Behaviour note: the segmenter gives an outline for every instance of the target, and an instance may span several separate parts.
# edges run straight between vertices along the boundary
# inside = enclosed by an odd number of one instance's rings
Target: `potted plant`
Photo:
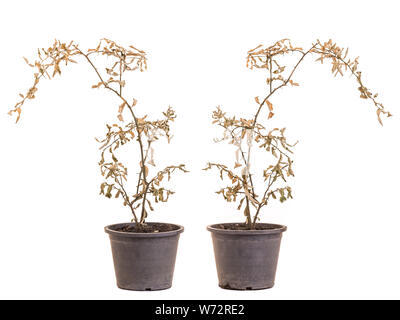
[[[307,50],[293,46],[288,39],[283,39],[268,47],[258,46],[247,53],[247,67],[261,69],[267,72],[267,92],[262,99],[256,97],[257,108],[254,115],[250,120],[233,116],[229,117],[218,106],[212,115],[213,123],[223,129],[223,137],[216,142],[227,141],[235,147],[235,163],[232,169],[223,164],[209,163],[204,170],[217,169],[221,179],[228,177],[228,186],[216,192],[228,202],[239,202],[238,210],[243,210],[245,223],[226,223],[210,225],[208,229],[212,235],[213,244],[220,287],[227,289],[250,290],[272,288],[274,283],[282,233],[286,230],[286,226],[258,222],[261,211],[274,199],[284,202],[292,197],[292,190],[287,183],[289,178],[294,176],[293,168],[292,149],[295,145],[288,142],[285,135],[285,128],[270,128],[259,120],[268,120],[274,116],[273,96],[277,91],[288,86],[299,86],[292,78],[295,72],[306,56],[315,55],[322,64],[326,59],[331,62],[333,75],[350,73],[358,83],[361,98],[371,100],[375,107],[379,123],[381,123],[381,115],[392,116],[377,99],[377,94],[372,94],[364,85],[361,79],[361,73],[358,69],[358,58],[352,60],[347,57],[348,51],[338,46],[330,40],[323,43],[318,40]],[[256,174],[252,172],[253,149],[256,145],[270,155],[270,164],[265,167],[262,173]],[[296,63],[290,68],[282,63],[280,59],[290,54],[299,55]],[[260,179],[264,180],[259,188],[255,183]],[[265,108],[267,112],[267,116],[261,116]],[[266,158],[261,158],[264,164]]]
[[[144,71],[147,67],[146,53],[132,46],[125,48],[108,39],[102,39],[96,48],[83,51],[74,41],[67,44],[56,40],[52,46],[47,49],[38,49],[38,56],[35,62],[31,63],[25,58],[26,64],[35,69],[33,86],[24,94],[20,94],[21,99],[9,113],[17,115],[16,122],[20,119],[22,107],[27,100],[35,98],[37,87],[41,79],[46,78],[51,79],[61,72],[61,64],[76,63],[75,58],[82,58],[97,76],[99,81],[91,88],[105,88],[119,99],[117,116],[120,123],[108,125],[105,138],[99,140],[101,153],[99,164],[104,181],[100,187],[100,194],[108,198],[119,198],[130,211],[133,217],[131,223],[122,223],[106,226],[105,231],[110,237],[118,288],[133,290],[159,290],[171,287],[179,236],[183,231],[183,226],[164,223],[146,223],[148,212],[154,210],[153,203],[167,202],[173,191],[161,186],[176,171],[188,172],[183,164],[168,166],[150,176],[149,165],[156,167],[153,155],[155,142],[164,136],[170,142],[170,124],[177,116],[170,106],[163,114],[163,118],[159,120],[149,120],[146,115],[139,116],[136,110],[137,99],[125,97],[124,89],[126,82],[124,73],[135,70]],[[137,182],[133,185],[133,190],[129,190],[127,182],[128,169],[117,157],[117,152],[123,145],[131,145],[137,143],[138,165]],[[103,74],[95,64],[94,57],[106,57],[108,64]],[[124,113],[128,114],[131,120],[124,122]]]

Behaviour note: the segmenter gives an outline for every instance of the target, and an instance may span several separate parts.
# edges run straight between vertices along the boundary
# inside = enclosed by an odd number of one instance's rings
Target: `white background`
[[[2,1],[0,7],[1,50],[0,175],[0,298],[212,299],[377,298],[400,298],[399,205],[400,154],[398,145],[400,109],[398,105],[399,77],[398,9],[395,1],[336,1],[330,4],[317,1],[96,1]],[[148,52],[149,68],[146,73],[134,73],[129,76],[127,92],[138,100],[137,113],[154,118],[171,103],[179,115],[172,129],[175,135],[170,145],[157,143],[155,156],[156,164],[186,163],[191,172],[185,175],[177,174],[169,186],[177,192],[167,205],[158,207],[148,220],[177,223],[186,226],[179,245],[173,289],[159,292],[128,292],[116,288],[108,237],[103,231],[104,225],[131,220],[130,212],[116,200],[108,200],[98,195],[101,178],[98,168],[99,152],[94,137],[104,134],[105,124],[116,121],[118,101],[108,92],[89,88],[98,79],[84,62],[65,68],[62,77],[40,83],[36,99],[27,103],[18,126],[6,113],[32,82],[31,70],[22,59],[22,55],[33,60],[37,47],[48,47],[56,37],[64,41],[75,40],[84,48],[95,47],[101,37],[108,37],[124,45],[132,44]],[[395,116],[379,126],[372,103],[360,99],[354,79],[331,77],[329,66],[316,64],[311,57],[302,64],[294,78],[302,86],[284,89],[272,99],[278,115],[267,125],[287,127],[287,138],[299,141],[294,158],[296,178],[291,182],[295,199],[284,204],[274,203],[262,213],[262,221],[286,224],[289,230],[284,234],[275,287],[269,290],[250,292],[227,291],[218,288],[210,234],[205,229],[207,224],[243,220],[243,215],[214,192],[221,186],[217,173],[200,171],[208,161],[219,161],[233,166],[235,149],[231,146],[212,142],[222,132],[211,125],[211,111],[218,105],[231,114],[250,117],[256,110],[254,96],[266,93],[265,76],[262,71],[252,71],[245,68],[246,51],[261,43],[269,45],[286,36],[295,44],[307,48],[316,39],[326,40],[332,38],[341,46],[350,47],[350,55],[359,57],[366,86],[379,93],[382,101]],[[130,150],[134,159],[137,149],[133,146]]]

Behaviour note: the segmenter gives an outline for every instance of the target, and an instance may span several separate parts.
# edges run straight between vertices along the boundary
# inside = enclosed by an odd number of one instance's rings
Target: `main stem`
[[[144,150],[141,133],[139,127],[138,119],[134,113],[132,106],[128,102],[122,95],[122,88],[121,84],[119,92],[113,88],[108,85],[103,79],[100,73],[87,54],[83,53],[80,49],[76,47],[80,54],[84,56],[95,72],[103,85],[107,89],[114,93],[125,103],[129,110],[134,121],[135,125],[137,129],[138,136],[137,140],[139,144],[141,160],[141,169],[139,174],[138,183],[138,190],[142,180],[143,180],[144,184],[143,190],[144,192],[142,204],[142,209],[140,221],[138,219],[133,208],[133,204],[128,201],[128,205],[130,206],[136,224],[139,226],[144,223],[145,211],[145,205],[146,195],[148,188],[148,184],[146,179],[145,168],[145,161]],[[122,78],[122,65],[120,62],[120,82]],[[125,189],[122,190],[127,194]]]
[[[264,99],[260,105],[254,117],[252,125],[254,130],[256,126],[258,117],[263,107],[270,97],[278,90],[288,84],[297,68],[303,60],[316,46],[315,43],[308,51],[302,52],[302,56],[293,68],[287,79],[277,87],[273,88],[273,80],[272,61],[272,57],[270,56],[267,57],[269,66],[270,79],[269,88],[269,93]],[[254,217],[252,222],[248,222],[249,219],[247,219],[247,224],[250,229],[254,229],[261,209],[265,205],[264,201],[260,201],[258,206]],[[271,175],[269,181],[266,191],[265,189],[264,196],[262,200],[264,200],[272,184]],[[252,146],[249,144],[249,153],[250,155],[250,150]],[[249,196],[246,196],[247,201]],[[250,216],[250,210],[249,213]]]

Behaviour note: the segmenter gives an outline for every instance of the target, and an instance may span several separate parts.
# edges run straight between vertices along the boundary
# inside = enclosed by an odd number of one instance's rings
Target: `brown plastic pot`
[[[166,232],[150,233],[138,233],[115,231],[123,227],[134,225],[134,223],[123,223],[111,225],[105,227],[105,232],[109,234],[117,283],[117,286],[122,289],[141,291],[148,291],[168,289],[172,286],[173,275],[179,238],[184,229],[181,225],[173,225],[176,230]],[[146,223],[151,226],[154,223]]]
[[[206,227],[211,233],[213,242],[215,258],[220,287],[225,289],[240,290],[253,290],[270,288],[274,286],[275,277],[282,234],[287,229],[286,226],[271,224],[257,224],[264,226],[266,230],[232,230],[220,228],[223,226],[232,225],[233,223],[217,224]]]

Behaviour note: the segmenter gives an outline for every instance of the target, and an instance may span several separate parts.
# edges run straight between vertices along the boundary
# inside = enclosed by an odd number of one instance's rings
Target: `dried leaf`
[[[119,106],[118,113],[122,113],[126,104],[126,102],[124,102]]]
[[[266,101],[269,111],[273,111],[273,104],[268,101],[267,99]]]
[[[377,112],[377,117],[380,124],[383,126],[383,125],[380,115],[382,111],[381,109],[377,109],[376,114]]]
[[[268,119],[272,118],[274,115],[273,111],[272,113],[271,111],[268,116]]]

